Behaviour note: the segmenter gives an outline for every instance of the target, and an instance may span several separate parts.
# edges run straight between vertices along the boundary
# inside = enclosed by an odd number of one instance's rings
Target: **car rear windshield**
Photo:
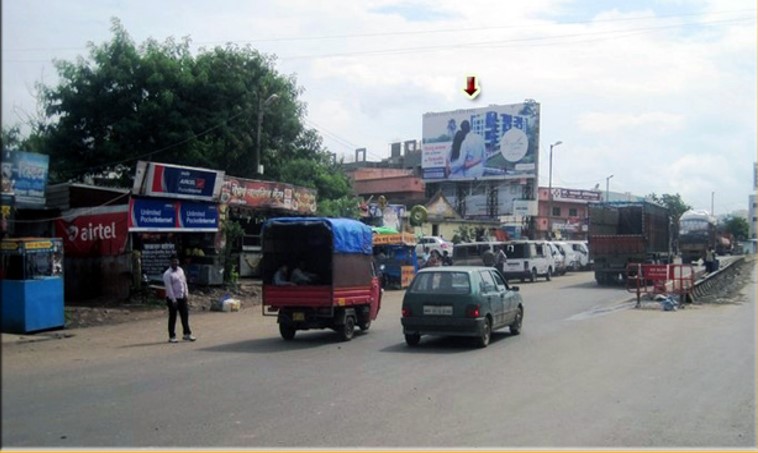
[[[425,272],[417,275],[408,291],[415,293],[444,293],[467,294],[470,292],[469,273],[461,272],[439,271],[441,272]]]

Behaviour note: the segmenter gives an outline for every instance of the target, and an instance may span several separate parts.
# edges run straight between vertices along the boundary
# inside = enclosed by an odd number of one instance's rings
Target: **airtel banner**
[[[64,253],[68,256],[86,257],[111,256],[122,254],[125,250],[128,234],[128,205],[121,206],[98,208],[87,208],[70,210],[63,214],[62,218],[55,221],[56,236],[62,237],[64,246]]]

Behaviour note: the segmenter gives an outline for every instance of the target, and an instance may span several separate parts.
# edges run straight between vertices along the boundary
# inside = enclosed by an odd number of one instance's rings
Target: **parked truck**
[[[705,259],[706,251],[711,247],[716,247],[717,239],[717,223],[715,218],[707,210],[688,210],[682,214],[679,220],[678,249],[683,263],[687,264],[698,260]]]
[[[264,316],[276,316],[282,338],[292,340],[298,330],[320,329],[329,328],[335,330],[346,341],[352,339],[356,325],[365,332],[379,313],[382,294],[372,255],[372,232],[369,226],[355,220],[312,217],[286,217],[267,220],[262,229],[262,308]],[[276,272],[284,270],[283,265],[291,272],[298,266],[303,266],[311,277],[307,283],[302,284],[274,279]]]
[[[650,202],[642,202],[618,202],[590,203],[589,208],[589,244],[590,256],[594,261],[595,279],[600,285],[625,281],[628,263],[655,263],[670,262],[670,214],[666,208]]]

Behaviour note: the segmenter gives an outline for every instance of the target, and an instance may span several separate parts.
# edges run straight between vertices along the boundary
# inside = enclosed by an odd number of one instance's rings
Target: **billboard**
[[[4,150],[2,158],[2,194],[15,194],[15,205],[22,205],[45,206],[45,193],[48,175],[49,156],[35,153]]]
[[[583,202],[597,202],[601,201],[601,196],[600,192],[591,190],[572,189],[552,188],[552,197],[554,201]]]
[[[87,257],[114,256],[122,254],[126,246],[128,234],[128,206],[124,206],[92,208],[83,208],[71,210],[64,213],[61,218],[55,220],[55,228],[56,236],[63,238],[64,250],[67,256]]]
[[[143,198],[131,198],[129,206],[128,228],[130,232],[154,232],[158,231],[175,232],[218,232],[219,213],[215,204],[174,200]]]
[[[539,103],[523,103],[510,105],[495,105],[483,108],[424,114],[422,125],[422,168],[424,181],[491,179],[503,180],[507,179],[536,178],[538,165],[539,125]]]
[[[140,161],[137,166],[133,192],[137,194],[150,196],[210,201],[214,201],[218,199],[223,181],[224,172],[220,171],[149,162]]]
[[[285,183],[254,180],[225,176],[221,191],[220,202],[233,206],[244,206],[252,208],[263,208],[282,209],[305,214],[313,215],[317,211],[316,196],[318,191]]]

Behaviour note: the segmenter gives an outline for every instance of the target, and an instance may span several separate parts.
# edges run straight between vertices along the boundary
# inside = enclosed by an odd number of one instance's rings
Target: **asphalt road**
[[[280,339],[275,319],[262,317],[259,308],[233,313],[195,313],[191,319],[199,342],[166,344],[164,318],[77,330],[71,338],[34,343],[3,345],[2,394],[2,447],[199,447],[336,448],[340,447],[647,448],[755,447],[755,374],[756,276],[753,268],[749,284],[728,303],[700,305],[669,313],[651,307],[636,310],[623,289],[596,287],[589,271],[554,278],[553,282],[519,283],[526,306],[523,334],[496,333],[487,349],[478,349],[467,339],[425,337],[416,349],[405,346],[399,320],[402,291],[387,291],[379,317],[369,331],[344,344],[332,331],[299,332],[292,343]]]

